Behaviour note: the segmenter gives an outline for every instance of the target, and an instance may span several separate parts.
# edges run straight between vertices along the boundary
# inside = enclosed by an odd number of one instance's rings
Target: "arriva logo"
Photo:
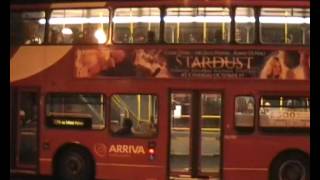
[[[135,154],[145,154],[145,150],[144,150],[143,146],[139,145],[120,145],[116,144],[118,145],[111,145],[109,148],[109,153],[118,153]]]

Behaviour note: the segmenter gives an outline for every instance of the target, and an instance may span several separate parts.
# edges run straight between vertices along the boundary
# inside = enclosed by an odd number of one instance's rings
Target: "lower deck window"
[[[139,94],[125,95],[113,95],[111,98],[111,110],[110,119],[111,131],[113,135],[127,137],[151,137],[155,136],[157,132],[158,116],[157,101],[157,97],[152,95],[143,95]]]
[[[104,110],[104,96],[101,94],[94,94],[70,93],[66,94],[60,93],[52,93],[47,96],[46,105],[46,110],[47,124],[49,127],[66,128],[83,128],[102,129],[105,127]]]
[[[309,104],[310,102],[308,97],[288,97],[278,96],[276,97],[262,97],[260,100],[260,107],[259,111],[260,127],[265,128],[310,128],[310,113]]]

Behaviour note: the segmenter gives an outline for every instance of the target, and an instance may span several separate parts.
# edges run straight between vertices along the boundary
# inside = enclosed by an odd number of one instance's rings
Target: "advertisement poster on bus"
[[[164,49],[113,49],[106,47],[101,48],[81,49],[76,49],[75,66],[75,76],[79,78],[98,77],[123,77],[152,78],[181,78],[188,79],[201,78],[205,79],[222,78],[248,78],[271,79],[296,79],[300,80],[309,79],[308,60],[307,53],[302,51],[268,50],[186,50]]]

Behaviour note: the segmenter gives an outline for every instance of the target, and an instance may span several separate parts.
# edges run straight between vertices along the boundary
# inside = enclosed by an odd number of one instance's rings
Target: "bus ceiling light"
[[[116,23],[120,24],[123,23],[160,23],[160,17],[158,16],[142,16],[138,17],[122,16],[118,16],[113,18],[113,22]]]
[[[269,17],[265,16],[263,17],[259,17],[259,21],[262,23],[275,24],[310,24],[310,18],[296,17]]]
[[[96,30],[94,35],[96,39],[97,39],[99,44],[104,44],[106,42],[106,38],[107,39],[105,34],[103,30],[101,29],[97,29],[99,30]]]
[[[75,17],[73,18],[53,18],[49,19],[49,24],[68,24],[83,24],[87,23],[94,24],[104,23],[108,23],[109,21],[107,17],[95,17],[85,18],[79,17]],[[38,21],[41,24],[45,24],[46,20],[43,18]]]
[[[254,23],[255,21],[255,17],[243,16],[235,16],[235,22],[238,23]]]
[[[69,28],[64,27],[62,30],[62,34],[67,35],[69,35],[73,34],[72,30]]]
[[[206,22],[221,23],[225,22],[227,23],[231,22],[231,18],[228,16],[165,16],[164,19],[165,22],[168,23],[182,23],[199,22]]]

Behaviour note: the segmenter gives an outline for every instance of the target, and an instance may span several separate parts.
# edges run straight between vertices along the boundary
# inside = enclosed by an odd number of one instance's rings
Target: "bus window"
[[[254,126],[254,110],[255,104],[254,97],[250,96],[239,96],[235,98],[235,126],[238,128],[253,128]]]
[[[310,117],[309,102],[309,98],[305,97],[285,97],[279,96],[281,97],[262,97],[260,101],[260,108],[259,113],[260,123],[260,127],[265,128],[310,128]],[[274,102],[272,103],[266,103],[268,102]]]
[[[154,137],[157,133],[158,116],[157,101],[157,97],[152,95],[142,95],[138,94],[136,95],[113,95],[111,98],[111,102],[110,127],[112,134],[116,136],[129,137]]]
[[[44,11],[40,11],[38,12],[34,11],[32,12],[15,12],[11,13],[10,18],[10,42],[12,46],[14,46],[24,44],[30,45],[33,44],[41,44],[44,42],[45,22],[45,13]]]
[[[214,7],[206,8],[202,7],[194,8],[177,8],[166,8],[166,16],[164,17],[165,25],[165,33],[164,37],[166,43],[217,43],[215,44],[225,43],[229,42],[229,38],[230,26],[231,19],[229,15],[229,9],[227,8]]]
[[[115,14],[112,21],[114,25],[113,34],[113,41],[116,43],[154,43],[159,40],[160,26],[160,8],[118,8],[115,10]],[[149,38],[152,33],[153,35],[152,39]]]
[[[236,13],[235,20],[236,26],[235,35],[235,39],[237,43],[246,44],[252,43],[254,42],[255,26],[254,8],[237,7],[236,10],[235,15]]]
[[[310,31],[310,9],[296,8],[262,8],[261,13],[259,19],[261,32],[260,36],[262,43],[271,44],[305,44],[309,45]]]
[[[108,20],[109,13],[108,9],[71,9],[69,10],[53,10],[49,22],[50,26],[49,31],[49,43],[56,44],[79,44],[77,43],[86,44],[101,44],[106,43],[107,39],[108,29]]]
[[[90,119],[91,129],[102,129],[105,127],[104,104],[104,96],[101,94],[81,94],[76,93],[74,94],[52,93],[47,96],[46,105],[46,110],[47,124],[51,124],[47,122],[50,121],[52,117],[60,117],[60,119],[66,119],[55,123],[55,127],[62,127],[77,128],[77,125],[81,126],[81,124],[77,124],[73,119],[79,119],[83,118]]]

